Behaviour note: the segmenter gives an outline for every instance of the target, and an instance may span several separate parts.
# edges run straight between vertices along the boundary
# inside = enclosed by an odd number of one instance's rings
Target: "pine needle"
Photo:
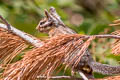
[[[38,77],[36,76],[47,76],[47,80],[53,75],[54,70],[58,67],[63,63],[68,65],[72,67],[72,66],[76,65],[74,63],[78,64],[75,61],[76,59],[78,59],[80,60],[81,56],[85,53],[81,53],[81,52],[88,47],[89,43],[89,41],[93,40],[93,38],[87,41],[84,45],[86,45],[87,46],[82,46],[85,48],[83,49],[81,45],[83,43],[82,39],[75,35],[62,35],[60,36],[54,37],[49,40],[46,41],[46,45],[45,43],[42,47],[32,49],[32,50],[27,52],[24,56],[23,59],[17,62],[10,65],[6,68],[4,73],[3,75],[4,79],[9,80],[34,80]],[[83,50],[78,54],[83,54],[79,56],[77,55],[76,55],[77,53],[74,54],[74,52],[79,50],[81,49]],[[75,60],[74,61],[71,61],[74,56],[75,58]],[[76,57],[77,56],[77,58]]]
[[[112,51],[113,54],[118,55],[120,54],[120,40],[118,39],[116,39],[112,46],[113,46]],[[111,34],[117,35],[120,35],[120,30],[116,31]]]
[[[109,26],[120,26],[120,19],[116,19],[118,20],[114,20],[112,24],[109,24]]]
[[[112,53],[116,55],[119,55],[120,53],[120,47],[119,49],[120,45],[120,40],[118,39],[116,40],[115,41],[113,45],[112,52]],[[118,20],[114,20],[112,24],[108,25],[111,26],[119,26],[120,24],[120,19],[116,19]],[[118,30],[112,33],[112,34],[116,35],[120,35],[120,30]]]
[[[4,65],[10,62],[11,62],[12,59],[18,54],[26,48],[27,46],[25,43],[24,39],[23,41],[22,39],[11,32],[8,31],[2,28],[0,28],[0,62],[3,66],[4,63]]]

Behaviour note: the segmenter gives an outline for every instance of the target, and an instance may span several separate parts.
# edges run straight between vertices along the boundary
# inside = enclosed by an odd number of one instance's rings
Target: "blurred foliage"
[[[37,37],[46,36],[45,34],[39,33],[35,30],[36,25],[38,24],[40,19],[44,16],[44,9],[48,9],[52,6],[54,6],[64,22],[67,25],[73,29],[80,34],[92,34],[90,35],[99,34],[108,34],[120,28],[118,27],[109,27],[108,24],[112,22],[114,20],[118,18],[119,18],[120,14],[120,9],[119,11],[120,5],[120,0],[0,0],[0,15],[1,15],[11,24],[17,28],[21,30],[31,34],[37,36]],[[91,50],[90,50],[93,54],[94,52],[93,56],[95,60],[100,62],[109,64],[113,65],[117,65],[119,64],[120,56],[115,56],[110,53],[110,43],[114,41],[115,40],[109,39],[102,39],[92,42]],[[18,56],[17,56],[14,61],[21,59],[22,58]],[[102,75],[95,74],[96,77],[101,76],[102,78]],[[67,72],[69,72],[66,74],[70,74],[70,73],[69,69]],[[19,55],[21,56],[23,54]]]

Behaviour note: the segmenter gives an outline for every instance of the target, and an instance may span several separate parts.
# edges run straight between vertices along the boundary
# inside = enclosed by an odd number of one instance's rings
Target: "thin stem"
[[[82,78],[78,78],[70,76],[51,76],[50,79],[56,79],[54,80],[59,79],[63,79],[76,80],[84,80]],[[47,77],[45,76],[38,76],[37,79],[47,79]]]
[[[105,34],[103,35],[93,35],[97,38],[109,38],[120,39],[120,36],[118,35]]]
[[[0,15],[0,19],[6,24],[8,29],[10,30],[11,28],[9,23]]]
[[[120,36],[118,35],[105,34],[101,35],[85,35],[75,34],[71,34],[74,35],[78,36],[78,38],[88,39],[89,38],[93,36],[96,38],[109,38],[120,39]]]

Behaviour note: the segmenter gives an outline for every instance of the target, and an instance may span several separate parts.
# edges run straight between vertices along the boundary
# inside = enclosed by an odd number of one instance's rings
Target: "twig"
[[[80,35],[80,34],[71,34],[71,35],[75,35],[78,36],[78,38],[83,38],[83,39],[87,39],[94,36],[95,38],[114,38],[114,39],[120,39],[120,36],[119,35],[103,34],[103,35]],[[70,35],[70,34],[69,34]]]
[[[21,31],[17,29],[10,25],[11,30],[10,28],[11,32],[12,32],[17,35],[23,39],[27,42],[36,47],[41,47],[44,43],[35,37],[34,37],[31,35]],[[9,32],[8,28],[9,27],[4,24],[0,23],[0,28],[3,28],[8,30]]]
[[[8,30],[12,29],[11,28],[9,23],[0,15],[0,19],[7,25]]]
[[[52,79],[56,79],[54,80],[59,79],[63,79],[76,80],[84,80],[82,78],[78,78],[71,76],[53,76],[49,78]],[[47,79],[47,77],[45,76],[38,76],[37,79]]]
[[[88,80],[88,78],[81,72],[79,72],[79,73],[84,80]]]
[[[120,36],[116,35],[106,34],[102,35],[92,35],[95,36],[97,38],[109,38],[120,39]],[[89,39],[89,36],[88,37]]]

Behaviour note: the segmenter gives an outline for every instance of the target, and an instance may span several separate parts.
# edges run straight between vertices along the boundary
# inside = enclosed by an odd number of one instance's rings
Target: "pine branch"
[[[26,48],[29,46],[25,44],[27,43],[26,42],[31,44],[32,45],[36,47],[39,47],[43,45],[44,43],[37,38],[32,36],[33,35],[28,34],[17,29],[13,27],[1,16],[0,17],[0,18],[5,24],[0,23],[0,57],[1,61],[0,59],[0,64],[3,66],[12,61],[13,58],[20,53]]]
[[[21,31],[10,25],[10,31],[12,32],[23,39],[27,42],[36,47],[39,47],[43,45],[44,43],[37,38],[32,36],[32,35],[26,33]],[[3,28],[8,30],[9,32],[8,27],[8,26],[4,24],[0,23],[0,28]]]
[[[26,52],[22,60],[19,61],[15,63],[10,65],[5,71],[3,76],[7,79],[10,80],[15,78],[23,80],[27,78],[28,79],[32,80],[36,79],[36,77],[40,75],[44,75],[47,76],[47,80],[51,75],[52,77],[52,74],[56,68],[60,66],[63,62],[63,61],[66,56],[66,61],[65,59],[64,63],[66,63],[66,64],[71,61],[71,62],[70,66],[72,64],[74,64],[75,60],[80,57],[81,57],[81,55],[73,59],[76,59],[73,61],[72,61],[68,58],[70,57],[69,55],[73,56],[74,54],[71,53],[76,52],[74,51],[78,50],[82,47],[81,44],[81,40],[75,36],[71,35],[63,35],[55,37],[54,37],[46,41],[46,44],[45,44],[41,47],[33,49],[30,51]],[[88,46],[82,46],[86,48]],[[83,48],[82,50],[84,50]]]

